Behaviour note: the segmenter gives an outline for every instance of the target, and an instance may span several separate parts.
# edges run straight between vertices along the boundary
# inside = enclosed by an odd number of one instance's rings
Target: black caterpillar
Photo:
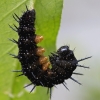
[[[24,87],[26,87],[30,85],[34,84],[34,86],[30,92],[34,91],[33,90],[36,86],[40,86],[47,87],[49,92],[50,89],[50,98],[51,96],[51,88],[58,84],[62,84],[68,89],[66,85],[65,80],[69,78],[81,85],[78,81],[73,78],[72,79],[72,74],[81,75],[83,74],[72,72],[76,69],[77,65],[79,67],[90,68],[78,64],[78,62],[85,60],[92,57],[88,57],[78,60],[77,60],[73,53],[73,51],[69,49],[70,48],[66,45],[59,48],[56,53],[51,53],[51,55],[49,57],[50,62],[49,63],[48,58],[43,55],[43,53],[45,50],[44,48],[37,46],[37,43],[41,42],[43,40],[43,36],[36,35],[35,32],[35,9],[29,10],[26,5],[26,7],[27,11],[19,18],[15,13],[13,17],[19,24],[19,27],[17,27],[14,25],[16,29],[10,26],[14,31],[18,32],[19,37],[18,41],[17,41],[13,39],[9,39],[13,42],[17,44],[19,49],[18,56],[11,54],[14,58],[16,58],[20,61],[21,65],[21,70],[17,70],[13,72],[21,72],[23,73],[18,76],[24,75],[32,82],[28,85]],[[49,67],[51,63],[52,68],[49,68]]]

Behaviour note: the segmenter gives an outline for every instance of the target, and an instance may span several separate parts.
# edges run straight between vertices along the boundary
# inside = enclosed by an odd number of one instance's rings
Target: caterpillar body
[[[18,41],[14,40],[15,39],[10,39],[10,40],[18,45],[19,51],[17,56],[13,54],[9,54],[11,55],[15,58],[16,58],[20,61],[21,65],[21,70],[16,70],[13,72],[19,72],[23,73],[18,76],[26,75],[25,76],[32,82],[26,86],[25,87],[29,86],[30,85],[34,84],[34,86],[30,92],[34,91],[33,90],[36,86],[40,86],[47,87],[50,91],[50,96],[51,94],[51,88],[58,84],[62,84],[68,89],[66,85],[65,80],[69,79],[69,78],[81,85],[78,81],[73,78],[72,79],[72,74],[81,75],[83,75],[79,73],[75,73],[74,70],[78,67],[88,68],[90,67],[83,66],[78,64],[78,62],[85,60],[89,58],[91,58],[91,56],[79,60],[78,61],[74,55],[73,51],[69,49],[70,48],[66,45],[59,48],[55,53],[51,53],[51,55],[49,55],[49,61],[47,56],[46,58],[43,54],[45,51],[45,49],[41,47],[37,46],[37,44],[43,40],[43,36],[37,35],[35,33],[35,15],[36,13],[34,9],[30,10],[26,7],[27,11],[23,13],[22,17],[18,17],[17,14],[14,14],[13,18],[19,23],[19,27],[15,26],[15,28],[9,25],[10,27],[11,28],[18,33],[19,37]],[[52,68],[49,67],[51,64]]]

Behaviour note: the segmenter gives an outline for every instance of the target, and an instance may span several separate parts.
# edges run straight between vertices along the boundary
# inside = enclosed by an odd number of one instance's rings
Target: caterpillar
[[[15,24],[14,26],[15,28],[9,25],[11,29],[12,29],[17,32],[19,37],[18,41],[14,40],[16,39],[11,39],[9,40],[17,44],[19,49],[18,54],[19,55],[9,54],[15,58],[17,58],[21,64],[21,70],[15,70],[12,72],[21,72],[20,76],[24,75],[25,76],[29,79],[31,83],[25,86],[26,87],[30,86],[30,85],[34,84],[34,86],[30,92],[32,92],[36,86],[38,86],[47,87],[50,92],[50,99],[51,97],[52,86],[53,88],[55,85],[62,84],[64,85],[66,89],[68,89],[66,85],[65,79],[66,80],[70,78],[77,83],[81,85],[81,83],[76,80],[73,77],[72,79],[72,74],[80,75],[84,75],[80,73],[75,73],[74,70],[78,67],[88,68],[90,67],[83,66],[78,64],[78,62],[91,58],[91,56],[79,60],[78,61],[74,55],[73,50],[70,50],[69,46],[65,45],[60,47],[56,52],[52,53],[49,55],[49,59],[45,56],[43,54],[45,51],[45,49],[39,46],[36,45],[43,40],[43,36],[37,35],[35,33],[35,17],[36,13],[34,9],[31,10],[30,11],[26,5],[26,10],[21,17],[18,17],[18,15],[14,13],[13,18],[19,23],[19,27],[18,28]],[[52,67],[50,68],[49,66],[51,65]]]

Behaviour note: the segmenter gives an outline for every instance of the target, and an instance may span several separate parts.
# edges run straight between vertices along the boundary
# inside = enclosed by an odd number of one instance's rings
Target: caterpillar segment
[[[36,35],[35,40],[36,43],[38,43],[42,41],[43,40],[43,36],[39,35]]]
[[[36,53],[38,56],[42,56],[45,51],[45,49],[41,47],[38,47],[36,51]]]

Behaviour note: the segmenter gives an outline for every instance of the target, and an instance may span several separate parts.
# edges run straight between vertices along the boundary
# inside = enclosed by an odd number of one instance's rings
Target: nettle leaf
[[[63,0],[49,0],[51,1],[45,0],[7,0],[3,0],[1,1],[0,2],[0,99],[3,100],[11,99],[14,100],[34,100],[47,100],[49,99],[49,95],[47,95],[47,88],[42,87],[38,87],[31,93],[27,92],[29,91],[23,88],[26,84],[30,83],[28,79],[24,76],[20,77],[15,77],[20,74],[20,72],[16,73],[11,72],[12,70],[16,70],[16,69],[20,70],[21,66],[18,60],[17,59],[13,59],[8,53],[11,53],[17,55],[18,53],[18,49],[17,45],[8,40],[10,39],[8,38],[13,38],[17,40],[18,40],[18,34],[9,28],[9,25],[13,26],[14,23],[17,27],[18,25],[18,23],[13,19],[12,15],[15,13],[20,17],[23,13],[23,11],[26,11],[25,5],[27,5],[29,9],[30,8],[34,7],[36,11],[36,34],[43,35],[44,37],[44,39],[39,45],[45,48],[46,50],[45,56],[51,54],[49,53],[55,51],[56,45],[56,39],[60,25],[62,10],[63,4]],[[29,87],[28,89],[32,88],[33,87]]]

